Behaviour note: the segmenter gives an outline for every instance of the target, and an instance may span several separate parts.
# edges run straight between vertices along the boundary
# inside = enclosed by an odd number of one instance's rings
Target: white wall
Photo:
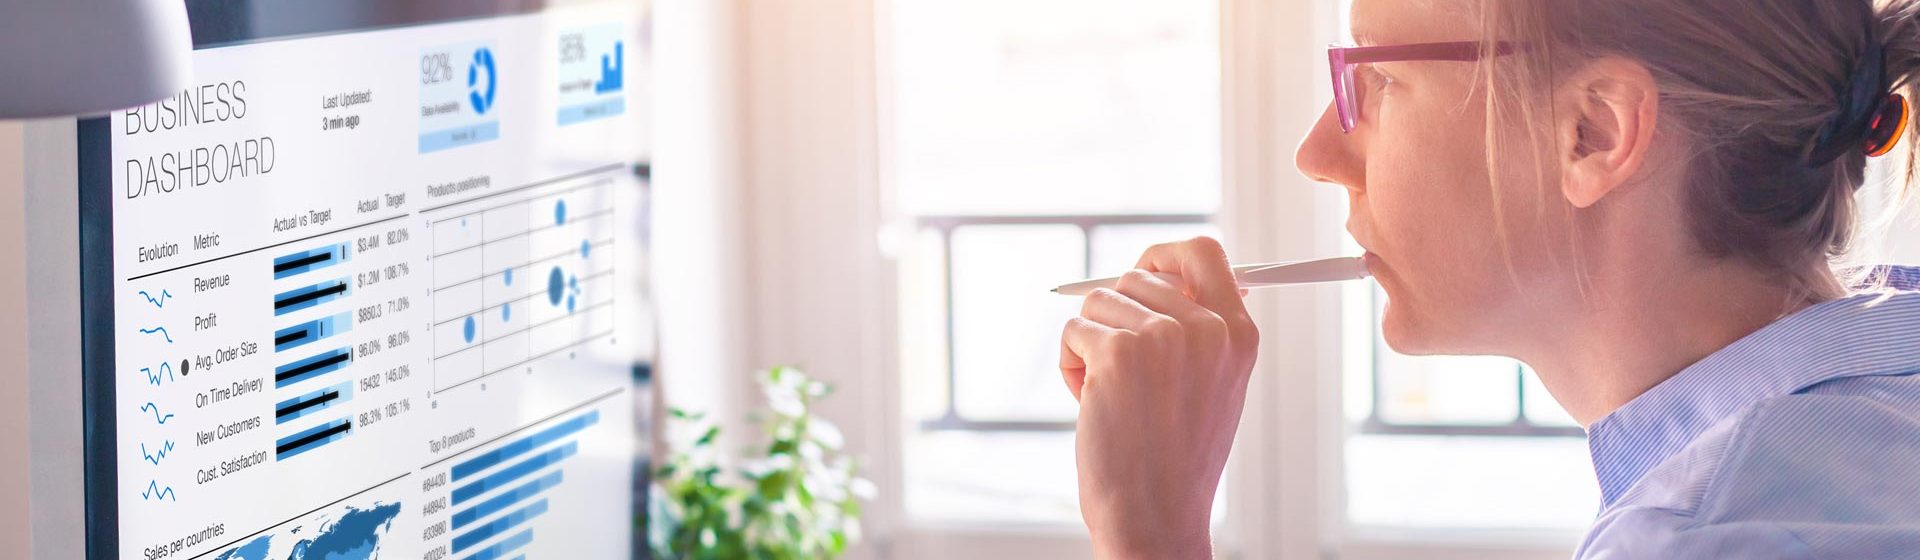
[[[846,450],[884,493],[864,508],[863,542],[850,551],[849,558],[901,557],[893,547],[902,508],[892,465],[898,460],[898,373],[893,310],[892,263],[881,255],[879,233],[889,217],[879,178],[874,0],[816,0],[807,2],[744,2],[741,33],[745,136],[744,181],[748,273],[754,279],[750,287],[752,345],[745,349],[753,368],[792,364],[836,388],[834,394],[817,406],[817,412],[840,427],[846,438]],[[757,408],[763,401],[750,385],[748,404]]]
[[[31,545],[29,525],[30,489],[27,450],[29,445],[28,428],[26,345],[26,301],[24,162],[23,126],[18,122],[0,121],[0,558],[25,558]]]
[[[732,445],[747,427],[741,405],[750,387],[748,314],[742,180],[741,78],[739,68],[739,3],[729,0],[655,0],[654,143],[655,279],[660,312],[661,342],[658,380],[666,405],[707,412],[713,418],[725,421],[722,445]]]

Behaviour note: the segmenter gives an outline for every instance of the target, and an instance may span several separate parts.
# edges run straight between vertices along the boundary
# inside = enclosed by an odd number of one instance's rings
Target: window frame
[[[1526,380],[1527,370],[1524,364],[1515,363],[1513,369],[1515,398],[1513,418],[1497,423],[1436,422],[1426,423],[1395,422],[1382,417],[1382,398],[1383,354],[1391,352],[1377,336],[1372,336],[1374,329],[1369,327],[1366,331],[1371,356],[1365,368],[1370,379],[1368,388],[1370,403],[1366,415],[1359,423],[1357,432],[1364,435],[1399,435],[1520,438],[1585,438],[1585,430],[1575,426],[1555,425],[1536,422],[1527,413],[1528,390]],[[1379,290],[1368,290],[1367,303],[1373,311],[1366,320],[1373,321],[1382,304]]]
[[[969,418],[960,413],[958,405],[958,372],[954,301],[952,242],[954,231],[967,227],[1033,225],[1069,225],[1080,229],[1084,251],[1082,275],[1093,276],[1094,248],[1094,230],[1103,227],[1139,225],[1198,225],[1212,223],[1213,214],[1073,214],[1065,215],[924,215],[912,218],[918,231],[936,233],[940,239],[942,309],[945,363],[941,381],[945,388],[943,413],[936,417],[918,419],[915,425],[921,431],[957,431],[981,433],[1010,432],[1071,432],[1076,428],[1073,421],[1045,421],[989,420]],[[902,375],[915,375],[913,371]]]

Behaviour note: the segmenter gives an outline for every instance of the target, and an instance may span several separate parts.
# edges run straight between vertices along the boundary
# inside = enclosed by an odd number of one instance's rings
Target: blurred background
[[[656,1],[656,239],[662,328],[660,389],[667,406],[707,411],[726,426],[719,449],[740,449],[756,441],[748,416],[763,400],[748,371],[789,363],[838,388],[817,410],[836,423],[877,491],[854,558],[1070,558],[1090,555],[1074,492],[1074,403],[1057,376],[1058,331],[1079,303],[1046,292],[1063,281],[1125,271],[1148,244],[1205,234],[1222,238],[1236,262],[1281,261],[1359,253],[1343,233],[1344,193],[1300,178],[1291,159],[1297,142],[1328,104],[1325,45],[1345,41],[1347,0],[984,0],[962,3],[915,0],[660,0]],[[1370,283],[1261,292],[1249,299],[1265,335],[1248,408],[1214,514],[1218,552],[1227,558],[1567,558],[1599,505],[1583,434],[1522,365],[1502,358],[1411,358],[1388,351],[1375,330],[1382,297]],[[1896,236],[1912,239],[1920,229],[1905,224]]]

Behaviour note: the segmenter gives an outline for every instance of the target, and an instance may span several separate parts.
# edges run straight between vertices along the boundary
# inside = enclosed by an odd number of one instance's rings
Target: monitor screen
[[[192,84],[162,101],[80,122],[89,557],[128,559],[609,558],[628,556],[634,537],[634,375],[648,347],[640,317],[644,228],[638,168],[645,146],[641,90],[648,38],[643,3],[532,4],[440,2],[231,2],[189,1],[195,37]]]

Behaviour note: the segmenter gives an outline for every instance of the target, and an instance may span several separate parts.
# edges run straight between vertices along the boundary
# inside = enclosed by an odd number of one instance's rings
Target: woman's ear
[[[1558,151],[1562,159],[1562,193],[1575,207],[1586,208],[1595,204],[1639,172],[1647,156],[1659,116],[1659,91],[1651,73],[1639,62],[1619,57],[1604,57],[1590,62],[1556,88],[1554,113]]]

